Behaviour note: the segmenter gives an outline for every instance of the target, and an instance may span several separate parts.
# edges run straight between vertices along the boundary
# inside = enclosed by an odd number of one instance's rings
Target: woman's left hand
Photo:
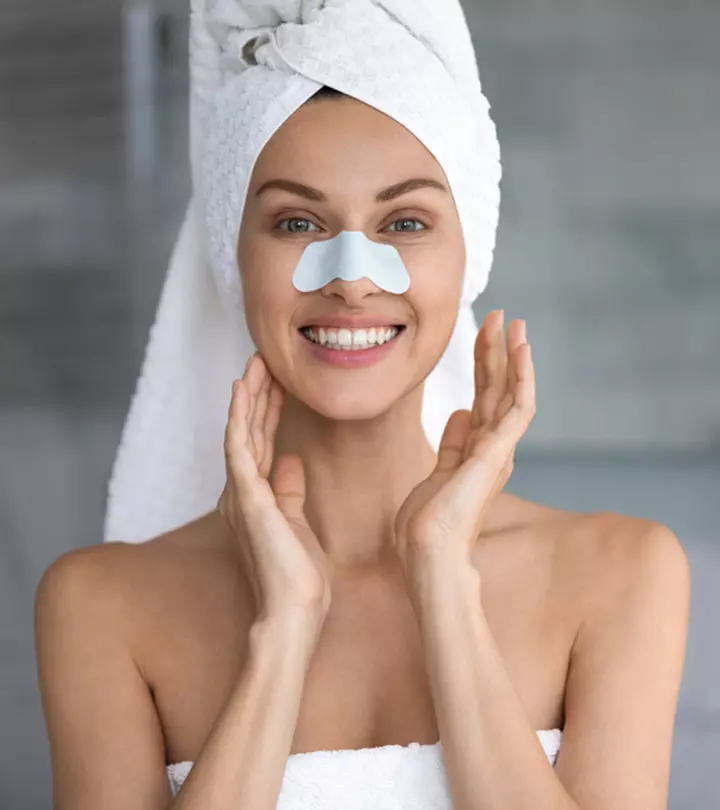
[[[456,410],[449,419],[440,442],[436,466],[431,475],[412,490],[396,516],[394,541],[414,603],[418,597],[412,590],[422,587],[429,566],[470,569],[472,554],[487,508],[506,484],[512,472],[515,448],[536,412],[534,370],[524,321],[516,320],[510,323],[505,344],[503,310],[495,310],[487,316],[475,342],[474,357],[475,394],[472,410]]]

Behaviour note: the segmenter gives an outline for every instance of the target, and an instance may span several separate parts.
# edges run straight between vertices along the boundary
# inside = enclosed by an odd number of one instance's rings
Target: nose
[[[369,296],[382,292],[382,289],[368,278],[364,277],[359,279],[350,281],[340,278],[336,278],[324,286],[320,291],[322,295],[331,298],[335,296],[341,297],[349,307],[361,305],[364,299]]]

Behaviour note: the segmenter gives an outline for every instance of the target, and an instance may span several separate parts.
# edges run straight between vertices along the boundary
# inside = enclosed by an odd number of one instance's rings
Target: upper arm
[[[87,548],[63,555],[45,571],[36,590],[34,616],[38,678],[52,761],[53,810],[162,810],[172,799],[166,775],[163,737],[151,693],[135,663],[122,621],[123,598],[108,572],[107,558]]]
[[[574,645],[566,688],[566,719],[562,745],[556,764],[557,775],[582,810],[661,810],[667,807],[673,729],[684,660],[689,609],[690,573],[686,555],[676,536],[666,527],[658,523],[632,520],[629,529],[604,539],[596,570],[600,573],[593,589],[597,595],[579,631]]]

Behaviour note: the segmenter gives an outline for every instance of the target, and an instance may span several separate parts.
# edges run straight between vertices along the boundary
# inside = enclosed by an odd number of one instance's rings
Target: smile
[[[352,369],[363,368],[378,363],[395,350],[396,346],[401,345],[406,326],[396,326],[354,330],[343,328],[338,329],[324,328],[303,328],[298,330],[303,344],[308,350],[310,355],[314,360],[337,367]]]
[[[305,327],[299,330],[309,341],[321,346],[339,351],[356,351],[384,345],[397,337],[405,327],[401,326],[380,326],[376,327],[352,329],[348,328],[310,327]]]

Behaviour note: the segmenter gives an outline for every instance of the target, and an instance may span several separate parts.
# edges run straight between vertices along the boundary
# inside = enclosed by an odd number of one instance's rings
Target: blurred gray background
[[[670,807],[674,810],[709,810],[720,806],[720,592],[720,270],[720,4],[715,0],[465,0],[484,85],[498,128],[504,163],[503,201],[496,259],[488,288],[475,305],[479,318],[501,305],[509,318],[526,318],[537,371],[538,412],[520,447],[509,490],[537,501],[582,511],[611,510],[658,520],[673,528],[690,556],[693,588],[688,652],[675,732]],[[49,758],[37,688],[32,629],[32,599],[40,575],[55,558],[74,547],[100,543],[107,480],[172,246],[190,192],[187,159],[187,1],[150,4],[102,0],[1,0],[0,28],[0,809],[50,810]]]

